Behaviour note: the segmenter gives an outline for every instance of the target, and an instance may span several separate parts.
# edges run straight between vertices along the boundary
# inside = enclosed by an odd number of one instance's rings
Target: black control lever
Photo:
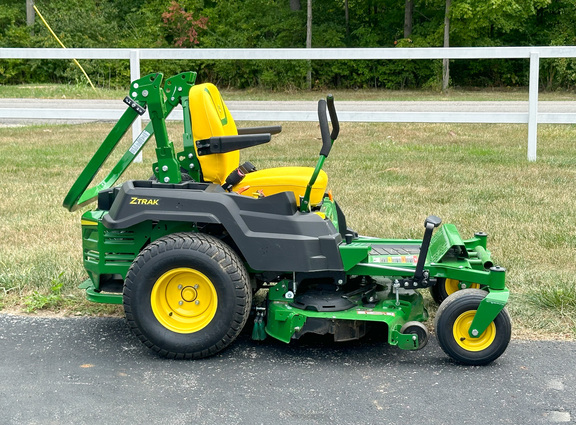
[[[421,281],[423,278],[424,270],[424,266],[427,255],[429,248],[434,228],[438,227],[443,221],[437,216],[432,215],[427,217],[424,224],[425,226],[425,231],[416,267],[414,278],[417,281]]]
[[[337,115],[334,104],[334,98],[332,94],[327,95],[327,106],[331,121],[332,125],[332,131],[330,135],[333,143],[337,138],[340,130],[339,123]]]

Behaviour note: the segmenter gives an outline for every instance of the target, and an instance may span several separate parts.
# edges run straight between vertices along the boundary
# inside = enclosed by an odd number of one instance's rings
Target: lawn
[[[539,125],[538,162],[526,162],[527,127],[522,125],[342,123],[340,135],[325,166],[330,179],[329,186],[347,215],[348,225],[362,234],[375,236],[422,238],[424,218],[430,214],[438,215],[447,223],[455,223],[465,239],[478,230],[489,233],[488,246],[496,263],[508,269],[508,285],[512,293],[509,308],[514,320],[514,337],[519,338],[576,338],[576,205],[572,190],[576,176],[576,125]],[[7,311],[44,311],[66,314],[122,314],[117,307],[94,306],[85,301],[77,285],[86,278],[81,259],[80,211],[70,214],[61,205],[67,191],[111,127],[110,122],[79,125],[39,126],[0,129],[0,218],[0,307]],[[313,123],[284,123],[282,132],[270,144],[245,150],[242,157],[262,168],[285,165],[314,165],[320,148],[318,125]],[[152,173],[153,143],[144,148],[144,163],[131,165],[127,178],[146,178]],[[182,124],[169,123],[170,138],[181,147]],[[260,123],[241,123],[248,127]]]
[[[365,101],[528,101],[528,88],[455,88],[444,92],[433,90],[397,90],[377,89],[347,90],[341,89],[331,90],[337,99],[344,101],[360,100]],[[97,88],[93,90],[89,85],[43,84],[25,84],[21,85],[0,85],[0,98],[45,98],[58,99],[62,98],[75,99],[121,99],[126,95],[128,87],[115,89],[111,88]],[[276,100],[281,99],[286,101],[297,100],[308,100],[315,101],[326,94],[327,90],[323,89],[310,91],[302,90],[271,91],[257,88],[240,90],[221,88],[222,96],[228,100]],[[545,101],[574,101],[576,97],[573,92],[561,91],[539,93],[539,99]]]

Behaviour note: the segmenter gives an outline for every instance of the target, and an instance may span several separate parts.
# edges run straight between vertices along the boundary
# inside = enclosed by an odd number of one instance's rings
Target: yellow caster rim
[[[199,271],[189,268],[177,268],[164,273],[154,284],[151,295],[151,306],[156,319],[165,327],[171,331],[184,334],[197,332],[207,326],[212,320],[216,313],[218,302],[216,290],[210,279]]]
[[[450,295],[456,292],[461,289],[464,289],[461,287],[461,283],[459,280],[446,278],[445,283],[445,290],[447,295]],[[480,285],[477,283],[473,283],[466,287],[468,288],[479,289],[480,289]]]
[[[455,340],[459,346],[468,351],[475,351],[473,352],[481,351],[488,348],[493,343],[496,336],[496,328],[493,321],[484,332],[477,338],[471,338],[469,335],[469,330],[474,317],[476,313],[476,309],[472,311],[466,311],[459,316],[454,323],[453,328],[453,335]]]

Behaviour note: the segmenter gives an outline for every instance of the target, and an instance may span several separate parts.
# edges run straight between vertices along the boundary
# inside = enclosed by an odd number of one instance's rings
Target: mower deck
[[[292,339],[297,339],[306,333],[325,334],[332,333],[335,341],[344,341],[362,338],[366,332],[370,322],[386,323],[388,327],[388,342],[392,345],[398,345],[399,348],[412,350],[420,348],[420,341],[411,334],[405,335],[400,333],[401,326],[410,321],[426,321],[429,315],[423,305],[423,298],[417,291],[400,289],[396,298],[392,281],[383,279],[378,281],[375,288],[365,288],[338,295],[351,303],[352,307],[339,311],[329,311],[335,307],[333,302],[338,296],[331,298],[324,293],[311,293],[311,298],[318,298],[326,303],[320,308],[317,302],[311,303],[305,308],[296,308],[298,297],[291,301],[291,281],[281,282],[269,289],[268,302],[268,314],[270,319],[266,328],[266,334],[287,343]]]

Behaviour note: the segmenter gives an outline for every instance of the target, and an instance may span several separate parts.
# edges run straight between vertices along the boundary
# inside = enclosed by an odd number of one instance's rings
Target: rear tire
[[[129,269],[124,285],[123,302],[128,325],[137,337],[148,347],[164,357],[185,359],[206,357],[215,354],[233,342],[246,323],[250,309],[252,296],[247,272],[237,254],[228,246],[218,239],[208,235],[193,233],[178,233],[160,238],[142,250]]]

